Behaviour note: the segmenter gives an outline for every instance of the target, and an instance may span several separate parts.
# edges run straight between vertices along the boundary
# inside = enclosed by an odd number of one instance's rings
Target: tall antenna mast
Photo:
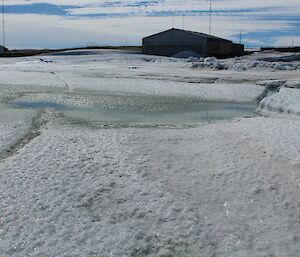
[[[239,40],[239,44],[242,44],[242,31],[240,31]]]
[[[4,4],[4,0],[2,0],[2,29],[3,35],[2,33],[3,41],[3,46],[4,48],[6,44],[5,40],[6,42],[5,35],[5,11]]]
[[[173,12],[172,21],[172,27],[174,30],[174,25],[175,19],[174,14]]]
[[[210,4],[209,15],[209,35],[211,35],[212,25],[212,0],[210,0]]]

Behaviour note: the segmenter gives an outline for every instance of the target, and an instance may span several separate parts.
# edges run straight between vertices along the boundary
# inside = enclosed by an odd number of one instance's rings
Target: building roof
[[[145,39],[155,36],[171,31],[177,31],[191,34],[199,36],[208,38],[218,40],[229,42],[233,42],[232,41],[225,39],[210,35],[203,33],[191,31],[180,29],[173,28],[162,32],[161,32],[148,36],[143,39]]]
[[[1,55],[8,51],[10,50],[8,49],[7,48],[0,45],[0,53]]]

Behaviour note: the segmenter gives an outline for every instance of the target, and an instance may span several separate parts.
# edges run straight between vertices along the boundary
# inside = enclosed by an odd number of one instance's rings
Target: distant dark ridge
[[[296,46],[298,47],[267,47],[261,48],[261,51],[274,50],[274,51],[283,52],[300,52],[300,46]]]
[[[0,53],[0,57],[7,57],[5,58],[14,57],[22,57],[39,55],[51,53],[67,51],[86,50],[108,49],[123,50],[132,50],[141,51],[141,47],[139,46],[94,46],[90,47],[83,47],[73,48],[53,49],[30,49],[10,50],[5,52],[1,54]]]

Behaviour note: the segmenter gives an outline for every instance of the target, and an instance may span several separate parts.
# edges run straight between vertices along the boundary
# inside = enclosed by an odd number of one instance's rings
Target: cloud
[[[300,36],[281,36],[283,37],[279,37],[275,39],[274,45],[277,46],[293,46],[297,45],[300,46]]]
[[[52,4],[46,3],[34,3],[32,4],[26,4],[10,5],[6,5],[5,8],[5,13],[8,14],[39,14],[50,15],[67,16],[68,14],[69,13],[65,9],[76,8],[72,6],[60,6]]]
[[[207,32],[208,26],[209,0],[103,0],[47,0],[43,1],[35,0],[11,0],[5,5],[7,23],[7,39],[10,46],[17,47],[27,46],[38,47],[53,47],[85,45],[88,41],[100,44],[123,44],[126,39],[131,44],[137,45],[141,43],[141,37],[170,28],[174,16],[176,27],[182,27],[184,22],[186,29]],[[286,38],[300,36],[299,26],[300,22],[299,14],[300,10],[300,0],[254,0],[250,1],[240,0],[213,0],[213,34],[238,41],[241,30],[243,35],[243,42],[250,46],[259,45],[270,45],[287,42]],[[25,29],[31,33],[24,33]]]

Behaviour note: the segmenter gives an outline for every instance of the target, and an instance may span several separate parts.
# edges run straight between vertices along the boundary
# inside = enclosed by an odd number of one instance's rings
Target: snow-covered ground
[[[166,257],[215,256],[300,257],[300,121],[299,92],[300,78],[299,61],[288,54],[271,52],[255,54],[237,59],[217,60],[191,60],[130,54],[119,51],[89,51],[87,55],[73,53],[13,59],[0,59],[0,257],[35,256],[110,256],[114,257],[137,256]],[[208,105],[217,102],[240,104],[257,104],[258,112],[256,117],[242,117],[240,113],[236,118],[209,123],[203,122],[185,123],[186,112],[193,111],[196,105],[206,101]],[[176,124],[170,126],[167,121],[154,124],[140,122],[109,122],[96,115],[92,120],[88,114],[88,110],[120,110],[125,121],[128,113],[141,112],[146,116],[154,113],[177,114]],[[226,63],[226,69],[220,70],[215,67],[194,65],[207,62]],[[253,62],[264,63],[257,70],[252,67]],[[282,65],[295,68],[284,70]],[[26,105],[36,108],[26,110]]]
[[[275,57],[273,51],[269,51],[262,53],[255,53],[249,56],[237,57],[233,59],[219,60],[213,57],[203,58],[188,58],[187,61],[193,63],[192,68],[207,68],[221,70],[225,69],[241,71],[254,70],[262,70],[276,71],[280,70],[287,71],[297,70],[300,69],[300,54],[289,54],[291,55],[276,53]]]
[[[0,156],[5,154],[5,152],[9,151],[11,146],[20,140],[28,133],[32,130],[32,121],[35,115],[36,115],[36,111],[30,110],[18,110],[7,108],[4,106],[0,106]]]

